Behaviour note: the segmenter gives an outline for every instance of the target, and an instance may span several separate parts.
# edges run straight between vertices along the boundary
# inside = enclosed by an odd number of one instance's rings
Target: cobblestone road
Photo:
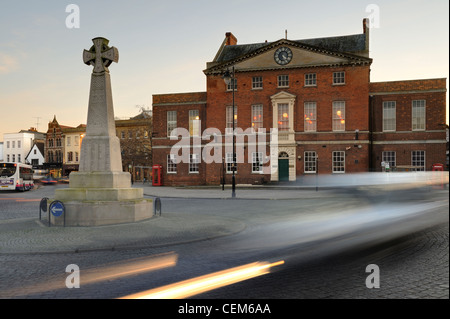
[[[301,206],[302,217],[315,216],[328,206],[338,211],[372,205],[373,200],[361,201],[360,197],[353,201],[337,201],[340,196],[317,199],[312,198],[299,200],[249,200],[193,199],[181,198],[163,200],[163,206],[167,214],[183,212],[196,215],[200,221],[203,217],[216,215],[233,220],[241,226],[246,223],[245,230],[230,236],[173,246],[132,249],[103,250],[69,253],[0,254],[0,298],[113,298],[243,264],[252,261],[252,254],[247,254],[239,244],[230,250],[232,239],[239,241],[253,232],[257,233],[265,224],[280,222],[277,212],[281,210],[286,214],[286,224],[290,222],[289,216],[297,215]],[[287,262],[279,271],[202,295],[195,298],[285,298],[289,299],[342,298],[449,298],[449,262],[449,229],[448,220],[440,227],[406,236],[405,240],[372,249],[324,257],[307,261]],[[67,265],[74,264],[79,266],[83,274],[100,271],[109,267],[173,252],[178,256],[177,266],[147,274],[108,280],[100,283],[82,285],[82,289],[67,289],[65,285]],[[0,202],[1,208],[9,207],[8,216],[37,216],[36,202],[22,202],[11,195],[7,201]],[[369,264],[378,264],[381,272],[381,289],[369,289],[365,287],[365,267]],[[38,199],[43,193],[29,192],[19,198]],[[443,191],[440,197],[447,196],[445,210],[448,214],[448,192]],[[268,236],[262,245],[270,247],[273,243]],[[416,203],[423,202],[421,197]]]

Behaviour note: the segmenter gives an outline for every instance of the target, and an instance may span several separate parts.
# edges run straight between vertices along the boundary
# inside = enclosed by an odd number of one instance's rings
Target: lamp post
[[[235,70],[233,65],[231,73],[228,69],[227,69],[223,77],[224,80],[227,86],[231,83],[232,89],[232,127],[233,131],[232,142],[232,150],[233,148],[232,155],[232,198],[236,198],[235,188],[236,190],[235,177],[236,165],[235,142]]]

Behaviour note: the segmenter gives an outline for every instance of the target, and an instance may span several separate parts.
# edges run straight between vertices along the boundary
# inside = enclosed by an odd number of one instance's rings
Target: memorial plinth
[[[66,209],[66,226],[95,226],[134,222],[147,219],[153,217],[153,208],[152,201],[143,198],[143,189],[131,187],[131,174],[122,171],[122,162],[120,146],[120,141],[116,135],[110,75],[108,68],[112,62],[118,62],[118,50],[114,47],[108,47],[108,40],[103,38],[96,38],[92,40],[94,44],[89,51],[83,50],[83,60],[85,64],[94,66],[91,78],[86,135],[82,141],[81,147],[79,171],[71,173],[69,177],[69,188],[55,191],[55,198],[63,202]],[[60,224],[56,218],[51,223]]]

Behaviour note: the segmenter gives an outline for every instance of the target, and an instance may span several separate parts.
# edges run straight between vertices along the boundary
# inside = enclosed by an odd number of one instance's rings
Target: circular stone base
[[[64,214],[58,217],[51,215],[51,224],[59,226],[93,226],[110,225],[136,222],[152,218],[153,216],[153,201],[149,199],[140,199],[138,200],[114,201],[76,201],[64,202],[65,210]]]

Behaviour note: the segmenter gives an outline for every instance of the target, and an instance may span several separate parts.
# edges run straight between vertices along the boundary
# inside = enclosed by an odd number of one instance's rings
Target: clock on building
[[[287,47],[282,47],[280,48],[279,48],[275,51],[274,58],[277,63],[281,65],[285,65],[289,63],[292,59],[293,54],[292,53],[291,49]]]

